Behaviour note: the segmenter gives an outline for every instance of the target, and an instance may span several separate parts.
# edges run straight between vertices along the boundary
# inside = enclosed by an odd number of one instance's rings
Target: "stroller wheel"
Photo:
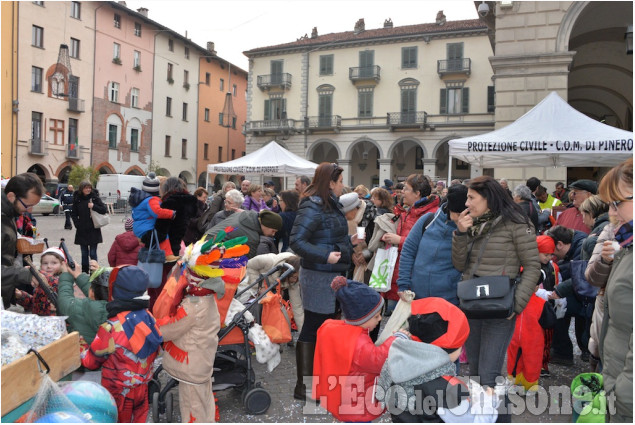
[[[271,396],[265,389],[261,388],[253,388],[244,395],[243,404],[248,413],[256,415],[264,414],[270,406],[271,402]]]
[[[166,422],[168,423],[172,423],[173,415],[173,394],[174,393],[170,392],[166,394],[166,401],[165,399],[166,405],[165,410],[166,418]]]
[[[158,423],[160,422],[159,409],[159,393],[158,391],[153,393],[152,398],[151,410],[152,412],[152,418],[154,423]]]
[[[151,379],[148,383],[148,399],[149,403],[153,403],[153,397],[154,393],[160,392],[160,388],[161,386],[158,380],[154,379]]]

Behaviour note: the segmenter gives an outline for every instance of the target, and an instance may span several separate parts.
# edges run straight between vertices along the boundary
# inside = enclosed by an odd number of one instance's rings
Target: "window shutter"
[[[447,89],[440,89],[440,114],[447,114]]]
[[[270,100],[265,100],[264,109],[264,120],[269,120],[270,118]]]
[[[282,99],[282,118],[285,119],[287,118],[287,114],[286,103],[287,99]]]
[[[462,112],[465,113],[469,113],[469,88],[463,88],[462,91]]]
[[[488,86],[487,89],[487,109],[488,113],[492,113],[495,112],[495,103],[494,105],[495,97],[495,93],[494,86]]]

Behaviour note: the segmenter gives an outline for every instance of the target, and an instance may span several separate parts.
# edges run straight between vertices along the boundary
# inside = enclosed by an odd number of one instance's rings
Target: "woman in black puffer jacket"
[[[344,275],[351,265],[353,248],[348,231],[348,224],[338,200],[343,188],[342,177],[343,169],[336,164],[322,163],[317,168],[312,182],[303,193],[295,221],[290,234],[290,246],[294,253],[301,257],[301,265],[300,280],[302,297],[304,301],[305,319],[296,348],[297,380],[294,392],[294,397],[303,401],[306,397],[306,390],[303,381],[304,376],[313,376],[313,357],[318,329],[326,320],[334,317],[336,304],[334,293],[330,286],[334,277]]]
[[[156,221],[155,227],[159,233],[167,233],[174,256],[178,256],[181,247],[181,243],[185,235],[190,219],[196,216],[198,199],[188,192],[186,183],[181,179],[177,177],[169,177],[161,186],[161,191],[162,197],[161,208],[170,209],[176,211],[174,219],[170,220],[160,219]]]
[[[101,200],[96,190],[93,190],[91,182],[86,181],[82,181],[74,195],[71,216],[76,229],[76,233],[74,243],[80,245],[82,257],[82,272],[89,274],[89,259],[97,260],[97,244],[102,243],[103,241],[100,227],[95,229],[91,216],[91,209],[100,214],[106,214],[107,209]]]

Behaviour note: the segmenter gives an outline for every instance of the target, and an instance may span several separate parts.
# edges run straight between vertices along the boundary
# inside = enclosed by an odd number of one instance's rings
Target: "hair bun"
[[[347,285],[347,279],[342,276],[338,276],[333,279],[333,280],[331,284],[331,288],[335,291]]]

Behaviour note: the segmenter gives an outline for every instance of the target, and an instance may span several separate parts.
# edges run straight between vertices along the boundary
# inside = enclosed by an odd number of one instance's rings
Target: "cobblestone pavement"
[[[216,393],[221,422],[229,423],[327,423],[338,422],[322,409],[304,411],[303,405],[292,397],[295,380],[295,348],[283,344],[280,364],[272,373],[268,372],[265,365],[259,364],[252,355],[256,380],[271,396],[271,405],[264,415],[249,415],[242,406],[241,393],[231,388]],[[558,409],[558,400],[553,391],[549,395],[545,393],[536,397],[521,397],[514,403],[518,406],[514,411],[513,422],[535,423],[556,422],[571,422],[571,403],[564,396],[563,407]],[[64,216],[51,216],[45,217],[37,215],[37,228],[42,237],[48,237],[50,246],[58,246],[61,237],[64,237],[71,254],[77,263],[81,264],[81,252],[79,246],[74,244],[75,231],[63,230]],[[575,365],[569,366],[550,365],[551,377],[541,378],[540,384],[545,388],[556,386],[568,387],[575,376],[587,369],[588,365],[579,359],[580,350],[576,346]],[[98,257],[100,265],[107,265],[107,253],[116,235],[124,231],[123,223],[124,215],[116,215],[111,218],[111,224],[102,229],[104,243],[98,245]],[[175,402],[172,422],[180,422],[180,415],[178,411],[178,389],[174,388],[173,393]],[[386,413],[375,422],[390,422],[390,416]],[[548,403],[548,408],[531,408],[537,402]],[[462,365],[462,375],[468,375],[467,365]],[[163,372],[161,380],[164,385],[168,377]],[[526,409],[524,403],[525,399],[531,405]],[[574,342],[575,340],[571,327],[570,334]],[[165,423],[165,416],[161,416],[161,421]],[[150,414],[147,422],[153,421]],[[565,414],[556,414],[559,410]]]

